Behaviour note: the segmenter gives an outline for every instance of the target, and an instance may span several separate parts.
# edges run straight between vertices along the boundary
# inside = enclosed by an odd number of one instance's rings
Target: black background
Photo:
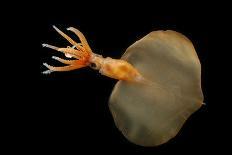
[[[22,2],[15,11],[14,18],[11,31],[17,31],[15,38],[19,37],[17,51],[21,53],[14,53],[15,57],[20,56],[20,66],[16,61],[12,64],[16,67],[12,76],[8,77],[17,83],[7,91],[17,94],[10,98],[9,104],[14,114],[8,116],[12,118],[9,142],[15,144],[10,150],[33,153],[63,153],[67,154],[71,152],[77,154],[95,153],[118,154],[180,154],[199,153],[220,150],[219,146],[224,142],[219,140],[219,128],[214,122],[221,123],[216,113],[217,109],[217,99],[212,99],[213,93],[213,60],[216,50],[212,45],[215,40],[215,29],[219,28],[217,24],[221,21],[221,16],[217,15],[211,5],[205,5],[201,3],[183,3],[179,4],[165,3],[164,4],[143,2],[119,2],[114,1],[104,2],[83,2],[78,1],[46,2]],[[71,26],[76,27],[84,33],[93,51],[106,57],[120,58],[128,46],[152,31],[171,29],[184,34],[192,41],[202,65],[202,87],[206,105],[190,117],[176,137],[164,145],[149,148],[138,146],[127,141],[115,126],[108,107],[108,100],[114,86],[117,81],[101,75],[96,71],[86,68],[64,73],[53,73],[49,75],[42,75],[41,72],[45,70],[41,63],[46,62],[55,65],[59,64],[51,60],[51,55],[61,55],[56,52],[42,47],[42,42],[64,47],[70,44],[56,33],[51,25],[55,25],[73,38],[77,37],[65,29]],[[8,17],[7,22],[12,22]]]

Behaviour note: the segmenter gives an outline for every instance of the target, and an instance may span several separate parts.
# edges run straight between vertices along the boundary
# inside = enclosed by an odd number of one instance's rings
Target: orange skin
[[[86,39],[82,33],[78,30],[72,27],[71,27],[66,30],[69,30],[75,33],[79,38],[81,42],[82,43],[77,43],[64,33],[57,28],[57,27],[53,26],[54,29],[61,35],[70,42],[73,46],[72,48],[68,46],[67,48],[58,48],[58,47],[46,44],[42,44],[44,48],[45,47],[50,48],[60,52],[64,53],[66,57],[71,58],[69,57],[77,58],[74,60],[67,60],[57,57],[53,56],[52,58],[64,64],[67,64],[67,66],[59,67],[55,67],[51,66],[46,63],[43,64],[49,69],[47,70],[42,73],[47,74],[48,74],[54,71],[69,71],[89,66],[90,67],[94,69],[99,70],[100,73],[111,78],[128,81],[139,81],[143,80],[143,78],[139,72],[129,63],[126,61],[120,59],[104,58],[100,55],[93,53]]]

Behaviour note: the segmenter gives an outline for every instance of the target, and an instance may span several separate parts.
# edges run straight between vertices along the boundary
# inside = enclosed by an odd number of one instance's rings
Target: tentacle
[[[54,56],[52,56],[52,58],[62,63],[70,65],[71,64],[73,64],[77,62],[78,61],[80,60],[67,60]]]
[[[79,52],[79,51],[72,48],[60,48],[52,45],[46,44],[42,44],[43,47],[49,48],[63,53],[66,54],[68,53],[69,54],[75,58],[77,59],[81,59],[83,56],[83,54]]]
[[[73,47],[67,46],[67,48],[71,48],[75,49],[75,48],[81,51],[85,51],[85,50],[81,43],[76,43],[78,44],[71,46]]]
[[[42,64],[50,70],[48,70],[41,73],[46,74],[48,74],[54,71],[69,71],[77,69],[84,67],[83,65],[79,65],[75,64],[76,65],[71,65],[60,67],[56,67],[46,64],[48,63],[44,63]]]
[[[53,28],[62,36],[69,42],[74,46],[75,46],[79,43],[77,43],[67,35],[56,27],[56,26],[53,25]]]
[[[67,35],[56,27],[56,26],[53,25],[53,28],[61,35],[67,40],[74,46],[78,49],[79,49],[84,52],[91,53],[92,53],[92,51],[85,37],[84,36],[79,30],[72,27],[71,27],[66,30],[69,30],[75,33],[79,38],[81,42],[82,43],[77,43]]]
[[[42,46],[48,48],[58,51],[59,48],[55,46],[47,44],[43,43],[45,44],[42,44]]]
[[[67,40],[75,47],[78,49],[85,51],[84,47],[80,46],[83,45],[81,43],[77,43],[67,35],[56,27],[57,26],[53,26],[54,29]]]
[[[85,53],[82,52],[78,50],[76,50],[72,48],[60,48],[57,50],[64,53],[68,53],[74,56],[75,58],[80,59],[85,57]]]
[[[67,28],[67,30],[74,32],[79,38],[84,47],[87,51],[88,52],[92,53],[92,51],[85,37],[78,29],[72,27],[68,27],[70,28]]]

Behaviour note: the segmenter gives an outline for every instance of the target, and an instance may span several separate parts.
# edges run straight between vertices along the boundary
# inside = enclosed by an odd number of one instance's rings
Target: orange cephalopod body
[[[69,47],[65,48],[58,48],[58,47],[46,44],[43,44],[44,47],[47,47],[64,53],[66,57],[70,58],[71,57],[78,59],[76,60],[67,60],[53,56],[52,58],[57,60],[61,62],[61,63],[68,64],[68,66],[60,67],[54,67],[49,65],[45,63],[44,64],[49,70],[42,72],[45,74],[52,73],[50,72],[57,71],[68,71],[81,68],[84,67],[89,66],[95,69],[99,70],[100,73],[111,78],[117,79],[119,80],[134,81],[138,81],[142,79],[143,79],[139,72],[130,64],[127,61],[118,59],[114,59],[107,57],[108,58],[103,58],[103,57],[92,52],[91,48],[90,48],[86,39],[82,33],[78,30],[72,27],[71,27],[67,29],[75,33],[80,39],[81,43],[77,43],[74,41],[68,36],[60,30],[57,27],[53,26],[58,33],[60,34],[70,42],[73,46],[73,48]],[[93,66],[94,63],[94,68]]]

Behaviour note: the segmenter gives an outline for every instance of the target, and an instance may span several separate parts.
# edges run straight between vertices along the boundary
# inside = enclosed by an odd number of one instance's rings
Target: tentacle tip
[[[49,65],[47,63],[43,63],[44,66],[48,68],[48,70],[42,72],[42,74],[49,74],[53,72],[53,71],[49,69]]]
[[[52,59],[58,60],[59,58],[55,56],[52,56]]]
[[[49,68],[49,65],[47,63],[43,63],[44,66],[48,68]]]
[[[51,26],[55,29],[56,29],[58,28],[54,25]]]
[[[44,43],[43,42],[42,47],[46,47],[48,45]]]
[[[50,74],[55,71],[49,70],[45,70],[47,71],[43,71],[42,74]]]

